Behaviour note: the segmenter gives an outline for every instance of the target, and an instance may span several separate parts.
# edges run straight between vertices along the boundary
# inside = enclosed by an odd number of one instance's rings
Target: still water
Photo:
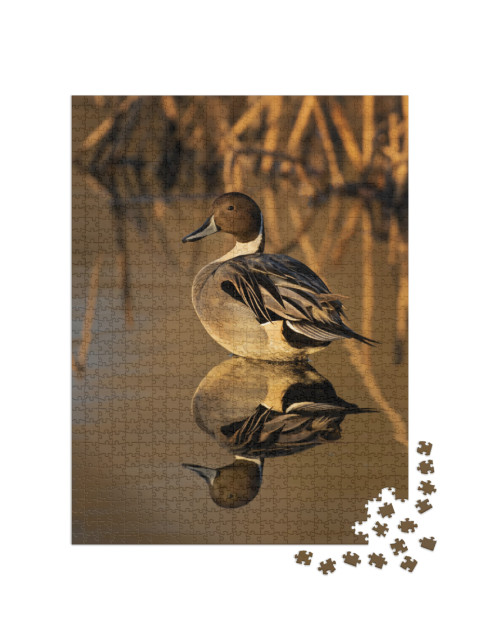
[[[190,289],[196,271],[231,248],[232,238],[218,235],[184,246],[180,239],[205,221],[211,200],[186,192],[162,201],[130,203],[122,231],[125,251],[118,254],[118,226],[106,196],[76,168],[73,174],[73,356],[73,543],[354,543],[353,522],[363,518],[365,502],[385,487],[397,487],[399,497],[407,497],[407,352],[398,363],[398,269],[390,259],[391,246],[375,229],[360,202],[353,198],[334,196],[314,206],[286,182],[269,189],[253,182],[244,190],[260,204],[266,218],[267,252],[284,251],[315,269],[333,292],[344,294],[349,326],[381,342],[374,348],[335,342],[303,365],[273,365],[234,358],[207,335],[192,308]],[[343,220],[358,217],[343,254],[333,259]],[[298,403],[315,403],[315,409],[298,412]]]

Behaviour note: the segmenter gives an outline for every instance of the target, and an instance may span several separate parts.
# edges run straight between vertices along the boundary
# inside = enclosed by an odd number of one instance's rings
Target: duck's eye
[[[226,209],[230,210],[234,210],[234,206],[231,205]]]

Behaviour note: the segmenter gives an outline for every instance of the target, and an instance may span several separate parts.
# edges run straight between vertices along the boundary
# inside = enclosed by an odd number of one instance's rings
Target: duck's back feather
[[[247,305],[260,323],[272,322],[279,319],[285,320],[294,331],[320,342],[325,342],[341,337],[347,337],[342,330],[347,328],[342,322],[343,308],[338,295],[331,293],[325,283],[311,270],[305,265],[297,260],[288,256],[267,254],[256,254],[236,257],[218,265],[214,277],[221,280],[221,286],[224,291]]]

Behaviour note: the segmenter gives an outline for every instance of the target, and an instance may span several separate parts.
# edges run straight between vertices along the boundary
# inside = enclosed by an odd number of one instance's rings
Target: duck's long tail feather
[[[355,332],[345,325],[320,325],[314,324],[308,321],[286,321],[287,326],[294,331],[307,337],[319,342],[329,342],[340,339],[349,338],[355,339],[365,344],[372,346],[379,344],[378,341],[365,337]]]

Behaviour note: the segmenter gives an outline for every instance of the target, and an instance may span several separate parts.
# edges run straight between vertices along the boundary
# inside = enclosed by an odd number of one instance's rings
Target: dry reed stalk
[[[123,293],[124,308],[125,320],[127,328],[131,328],[133,325],[133,312],[131,300],[128,263],[127,252],[124,250],[117,254],[117,262],[119,273],[119,283]]]
[[[264,107],[268,98],[262,97],[258,97],[258,100],[252,104],[252,106],[247,109],[232,127],[229,134],[235,141],[250,125],[254,124],[261,111]]]
[[[355,199],[351,206],[348,214],[344,221],[332,251],[332,264],[338,264],[341,260],[344,252],[349,242],[355,233],[361,208],[361,200]]]
[[[283,104],[283,96],[270,96],[267,103],[268,107],[267,125],[268,127],[264,142],[264,150],[268,152],[272,152],[276,150],[277,146],[280,129],[280,119],[282,114]],[[268,173],[271,169],[273,165],[274,159],[273,155],[264,155],[262,159],[260,168],[264,172]]]
[[[272,254],[279,252],[282,245],[282,240],[280,232],[280,223],[276,211],[275,199],[273,191],[269,186],[263,188],[262,193],[262,198],[264,205],[262,209],[263,215],[265,219],[265,226],[267,230],[266,240],[269,241],[269,236],[271,236],[270,244],[271,243]]]
[[[298,179],[302,186],[301,195],[311,196],[315,194],[316,190],[314,186],[300,163],[295,163],[295,169]]]
[[[79,347],[76,358],[74,358],[74,367],[77,372],[82,372],[85,370],[88,353],[92,338],[92,327],[95,315],[96,306],[98,297],[99,279],[100,273],[104,258],[104,254],[99,254],[96,258],[91,270],[89,285],[87,293],[86,308],[82,328],[80,347]]]
[[[364,383],[372,398],[385,413],[390,420],[393,426],[395,440],[404,446],[408,446],[408,435],[407,426],[401,415],[392,408],[384,396],[377,382],[371,366],[371,362],[366,362],[359,347],[350,340],[343,341],[343,345],[349,351],[352,363],[359,373]]]
[[[304,97],[301,104],[298,114],[287,143],[287,153],[291,155],[295,155],[299,152],[300,143],[312,112],[312,105],[311,101],[308,97]],[[280,169],[282,173],[286,173],[290,171],[292,167],[292,163],[287,160],[282,162]]]
[[[363,294],[362,299],[363,303],[362,316],[362,332],[364,336],[368,337],[372,336],[372,323],[374,303],[374,286],[373,263],[373,249],[372,226],[370,218],[367,210],[363,207],[362,214],[362,253],[363,263],[362,276]],[[365,360],[370,363],[371,355],[371,346],[362,343]]]
[[[328,216],[323,237],[317,252],[317,259],[316,263],[319,273],[323,270],[326,260],[330,255],[336,221],[340,210],[340,199],[336,193],[329,199],[328,208]]]
[[[110,199],[111,195],[106,187],[103,186],[95,177],[90,174],[86,173],[84,177],[85,177],[85,182],[87,186],[99,196]]]
[[[162,105],[167,118],[176,122],[179,120],[179,114],[176,102],[174,96],[162,96],[161,99]]]
[[[409,131],[409,101],[408,96],[402,96],[402,109],[404,128],[403,152],[405,155],[405,160],[408,160]]]
[[[368,165],[371,159],[373,151],[373,143],[375,135],[375,124],[374,120],[375,114],[375,96],[363,96],[363,123],[362,138],[363,160],[364,166]]]
[[[162,201],[158,200],[154,200],[153,203],[153,211],[154,215],[157,220],[164,221],[165,215],[165,209],[166,209],[165,205]]]
[[[346,117],[340,105],[335,98],[331,98],[329,102],[330,111],[332,119],[336,127],[348,157],[354,166],[359,172],[364,168],[364,160],[360,149],[355,139],[354,134]]]
[[[316,269],[317,255],[312,243],[310,235],[306,230],[302,228],[302,219],[297,205],[290,204],[288,209],[294,228],[294,232],[297,237],[297,241],[305,257],[305,261],[310,268],[315,271]]]
[[[396,113],[388,113],[388,127],[389,145],[382,148],[383,153],[388,156],[391,160],[394,167],[400,160],[399,133],[399,127],[398,118]]]
[[[195,107],[194,102],[191,102],[186,109],[180,118],[179,127],[181,132],[183,137],[185,129],[191,124],[194,117]]]
[[[124,99],[118,107],[114,116],[109,116],[88,135],[82,145],[82,150],[88,150],[97,144],[110,130],[115,120],[115,118],[118,114],[126,112],[131,105],[137,100],[137,96],[129,96]]]
[[[233,166],[231,185],[230,191],[237,191],[241,192],[243,187],[243,175],[242,166],[245,157],[236,157],[234,161]]]
[[[233,149],[229,148],[224,151],[223,175],[224,187],[224,191],[227,192],[233,191],[233,176],[232,178],[233,170],[233,165],[235,161],[235,153]]]
[[[327,123],[322,109],[315,96],[310,97],[312,108],[319,131],[321,136],[321,140],[327,161],[330,173],[330,181],[333,187],[337,187],[344,184],[344,180],[337,163],[334,147],[329,133]]]
[[[397,217],[391,214],[389,223],[388,248],[387,261],[390,266],[396,264],[397,258],[397,253],[399,238],[399,227]]]

